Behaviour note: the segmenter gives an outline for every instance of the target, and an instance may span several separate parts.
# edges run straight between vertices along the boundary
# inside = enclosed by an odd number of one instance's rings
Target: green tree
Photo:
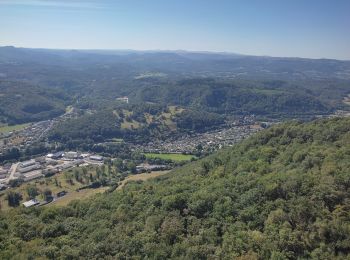
[[[32,199],[34,199],[38,194],[39,196],[39,192],[36,186],[34,185],[29,185],[26,190],[29,198]]]
[[[11,207],[15,207],[19,206],[21,199],[22,201],[22,196],[21,194],[17,192],[9,191],[6,196],[6,200],[8,201],[8,205]]]
[[[43,193],[43,196],[45,201],[49,201],[52,200],[52,191],[49,189],[45,189]]]

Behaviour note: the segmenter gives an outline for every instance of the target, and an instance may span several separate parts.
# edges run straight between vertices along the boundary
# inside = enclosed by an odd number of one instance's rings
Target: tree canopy
[[[166,175],[150,181],[129,183],[122,190],[104,194],[85,201],[75,201],[65,207],[46,207],[27,209],[15,209],[0,215],[0,258],[49,258],[76,259],[80,258],[149,259],[231,259],[240,257],[244,259],[344,259],[350,256],[350,119],[337,119],[319,120],[309,123],[290,122],[271,127],[228,149],[222,150],[211,156],[177,169]]]

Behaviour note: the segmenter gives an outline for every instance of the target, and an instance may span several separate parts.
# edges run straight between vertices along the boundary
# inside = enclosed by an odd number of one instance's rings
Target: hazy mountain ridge
[[[29,63],[64,66],[68,67],[73,66],[84,65],[83,67],[100,63],[109,64],[126,64],[137,69],[150,70],[154,69],[174,73],[182,73],[187,74],[188,70],[193,73],[214,72],[219,72],[232,73],[235,77],[243,75],[236,73],[247,73],[251,76],[263,77],[267,75],[276,77],[276,74],[281,77],[290,78],[294,77],[306,79],[308,78],[315,79],[329,78],[342,79],[350,79],[350,61],[344,61],[325,59],[283,58],[276,57],[254,56],[220,53],[205,53],[173,51],[111,51],[77,50],[59,50],[31,49],[8,47],[0,47],[0,62],[7,64],[16,62],[19,63]]]

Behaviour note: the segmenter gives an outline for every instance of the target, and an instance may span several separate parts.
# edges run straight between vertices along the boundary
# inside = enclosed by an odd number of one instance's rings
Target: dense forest
[[[0,123],[15,124],[50,119],[59,116],[65,112],[65,104],[71,99],[63,91],[35,86],[21,82],[4,81],[0,79]]]
[[[66,207],[46,207],[26,209],[15,209],[0,215],[0,258],[36,259],[40,258],[59,259],[99,258],[122,259],[232,259],[237,257],[241,259],[344,259],[350,256],[350,119],[337,118],[303,123],[295,121],[276,125],[257,134],[234,146],[211,156],[172,171],[168,174],[151,181],[129,183],[122,190],[104,194],[85,201],[74,201]]]
[[[148,86],[143,88],[140,88],[136,94],[136,99],[153,102],[178,105],[220,114],[234,115],[249,114],[263,115],[273,117],[277,116],[294,117],[328,113],[337,106],[331,103],[335,99],[318,97],[318,94],[323,92],[321,87],[316,91],[297,84],[294,84],[283,81],[234,81],[223,82],[222,80],[206,79],[192,79],[179,81],[173,84]],[[346,95],[345,89],[343,90],[341,98]]]

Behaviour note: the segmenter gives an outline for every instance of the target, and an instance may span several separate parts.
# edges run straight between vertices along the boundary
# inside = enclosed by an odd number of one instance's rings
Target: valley
[[[341,258],[349,253],[346,211],[348,207],[348,173],[349,94],[348,61],[338,61],[239,56],[227,54],[167,52],[144,53],[140,52],[103,54],[92,51],[36,50],[0,47],[0,198],[0,242],[0,258],[9,259],[15,245],[19,248],[14,255],[18,260],[28,255],[45,259],[109,258],[114,259],[209,259],[281,259],[318,258],[323,254],[328,259]],[[45,69],[39,78],[36,72]]]

